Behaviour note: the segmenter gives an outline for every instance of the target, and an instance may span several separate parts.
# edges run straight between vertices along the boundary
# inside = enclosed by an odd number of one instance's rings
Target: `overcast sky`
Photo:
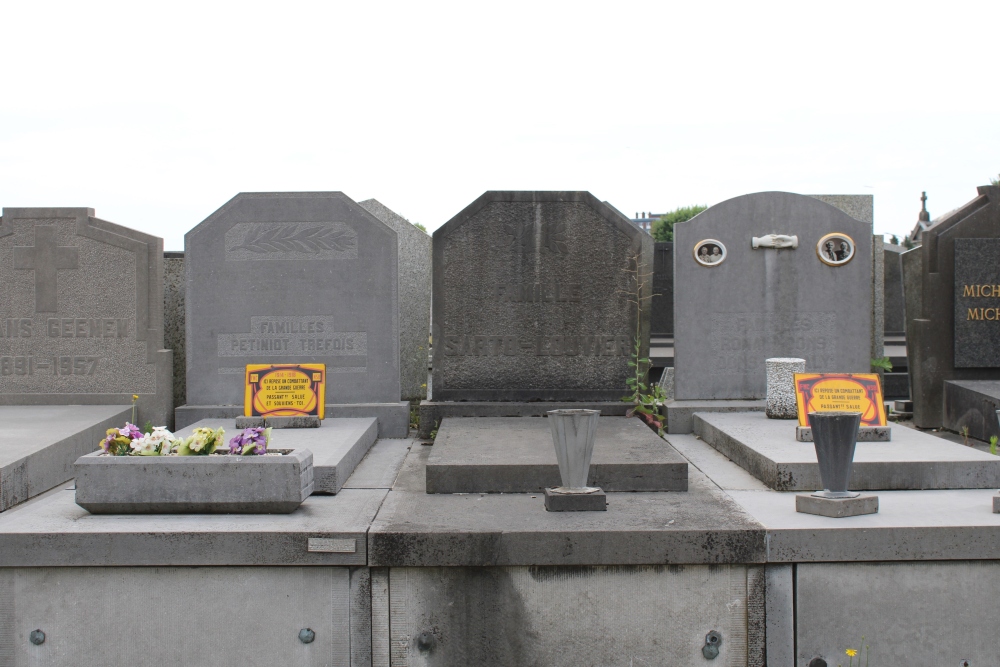
[[[166,249],[183,249],[183,234],[241,191],[341,190],[357,201],[372,197],[433,231],[488,189],[588,190],[627,214],[715,202],[756,191],[875,195],[875,232],[907,234],[916,222],[921,190],[927,190],[932,218],[967,201],[1000,172],[1000,90],[996,0],[979,2],[604,2],[388,3],[366,2],[34,2],[0,3],[0,206],[87,206],[101,218],[164,237]]]

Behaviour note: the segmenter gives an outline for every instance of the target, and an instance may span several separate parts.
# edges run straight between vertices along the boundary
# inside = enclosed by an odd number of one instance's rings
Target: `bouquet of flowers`
[[[229,453],[235,455],[263,455],[267,453],[267,448],[270,442],[271,432],[271,428],[254,427],[244,429],[242,433],[232,438],[229,443]]]
[[[174,449],[176,455],[207,455],[211,454],[225,444],[223,440],[225,432],[223,428],[214,429],[207,427],[200,427],[195,429],[191,435],[178,442]]]
[[[145,434],[135,425],[128,421],[122,429],[112,428],[107,430],[105,439],[99,443],[100,448],[104,450],[107,454],[115,456],[126,456],[132,454],[132,443],[137,440],[141,439]]]

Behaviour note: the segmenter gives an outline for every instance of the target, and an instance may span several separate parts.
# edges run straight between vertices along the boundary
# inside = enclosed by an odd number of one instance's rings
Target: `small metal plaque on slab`
[[[330,553],[350,553],[352,554],[356,552],[356,539],[352,538],[308,538],[307,552]]]

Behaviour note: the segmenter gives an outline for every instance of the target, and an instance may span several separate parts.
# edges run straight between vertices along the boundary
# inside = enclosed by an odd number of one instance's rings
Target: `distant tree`
[[[427,231],[426,227],[422,224],[418,222],[416,223],[410,223],[412,224],[419,229],[424,232],[427,233]]]
[[[991,178],[990,181],[991,185],[996,186],[1000,186],[1000,175],[998,175],[998,179],[995,179]]]
[[[899,240],[897,235],[893,234],[890,235],[889,243],[892,245],[899,245]]]
[[[909,235],[905,235],[903,239],[902,244],[904,248],[911,249],[915,247],[914,243]]]
[[[689,220],[698,214],[707,209],[707,206],[695,205],[694,206],[680,207],[670,212],[663,215],[652,223],[652,235],[655,241],[664,242],[668,242],[673,241],[673,228],[675,224]]]

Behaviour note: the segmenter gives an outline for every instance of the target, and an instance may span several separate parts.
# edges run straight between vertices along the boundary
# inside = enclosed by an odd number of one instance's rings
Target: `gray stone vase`
[[[588,476],[594,445],[596,429],[600,411],[581,409],[561,409],[547,412],[561,477],[562,486],[553,490],[560,493],[592,493],[598,489],[587,486]]]
[[[861,412],[809,412],[808,418],[811,429],[824,490],[814,495],[818,497],[833,498],[854,498],[861,494],[849,492],[848,488],[861,418]]]

